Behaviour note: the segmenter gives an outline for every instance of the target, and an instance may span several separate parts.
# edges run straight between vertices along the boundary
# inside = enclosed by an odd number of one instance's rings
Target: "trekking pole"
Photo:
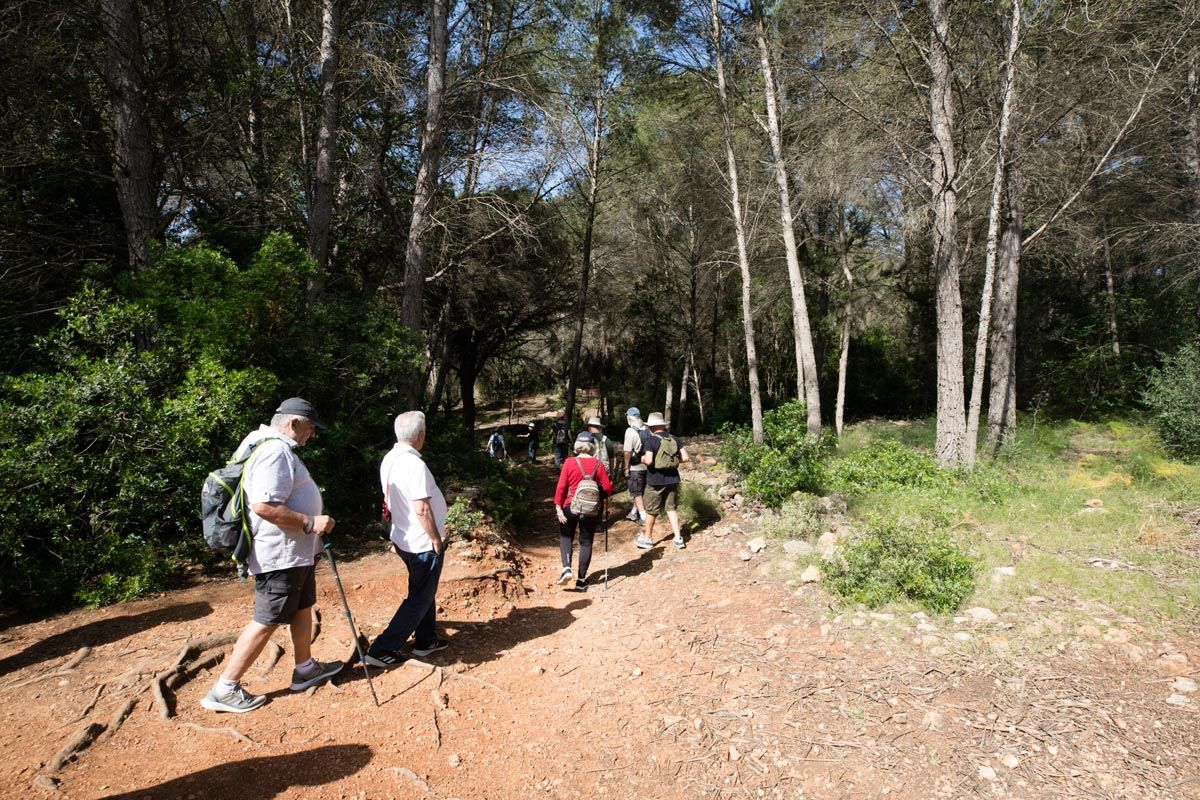
[[[607,504],[607,500],[605,500],[603,506],[603,524],[604,542],[605,568],[604,581],[605,591],[608,587],[609,555],[608,544],[608,527]]]
[[[332,552],[332,546],[329,541],[325,541],[324,550],[340,594],[346,618],[348,622],[359,660],[365,675],[376,707],[380,705],[366,662],[359,635],[351,613],[347,598]]]

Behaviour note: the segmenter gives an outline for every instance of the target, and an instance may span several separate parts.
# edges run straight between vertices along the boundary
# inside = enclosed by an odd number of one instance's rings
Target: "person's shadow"
[[[160,608],[138,614],[131,614],[94,621],[73,629],[52,635],[33,644],[21,651],[0,660],[0,676],[32,664],[63,656],[83,646],[94,647],[113,642],[162,624],[196,619],[211,614],[213,610],[208,602],[194,602]]]
[[[373,752],[369,746],[362,744],[321,746],[306,751],[277,756],[266,756],[225,763],[154,785],[120,794],[106,795],[107,800],[172,800],[185,797],[236,798],[240,800],[268,800],[294,787],[315,787],[348,777],[356,773],[370,762]]]

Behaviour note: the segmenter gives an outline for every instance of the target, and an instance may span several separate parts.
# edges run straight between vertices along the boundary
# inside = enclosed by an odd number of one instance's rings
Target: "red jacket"
[[[585,474],[592,475],[595,469],[594,478],[600,486],[605,497],[612,495],[613,487],[604,464],[592,456],[580,455],[569,457],[565,460],[559,476],[554,498],[555,505],[564,508],[568,506],[580,481]],[[582,463],[583,471],[579,470]]]

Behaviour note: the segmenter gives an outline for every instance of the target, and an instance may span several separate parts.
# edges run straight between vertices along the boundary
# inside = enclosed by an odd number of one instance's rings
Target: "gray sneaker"
[[[654,547],[654,542],[653,542],[642,534],[639,534],[635,540],[635,545],[640,549],[646,550]]]
[[[295,668],[292,674],[292,682],[289,689],[295,692],[302,691],[320,683],[341,671],[345,665],[341,662],[322,662],[314,660],[311,666],[305,669]]]
[[[231,690],[222,692],[219,685],[215,685],[200,702],[203,708],[218,712],[244,713],[257,709],[267,702],[267,698],[263,695],[253,695],[239,685]]]

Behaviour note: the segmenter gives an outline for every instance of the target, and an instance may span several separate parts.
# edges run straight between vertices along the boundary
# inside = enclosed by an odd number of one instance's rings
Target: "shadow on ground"
[[[0,676],[32,664],[63,656],[83,646],[95,647],[110,643],[162,624],[191,620],[210,615],[213,610],[208,602],[193,602],[153,610],[141,613],[114,617],[95,621],[64,632],[52,635],[33,644],[24,650],[0,660]]]
[[[241,800],[268,800],[293,787],[314,787],[349,777],[359,771],[371,760],[372,750],[367,744],[325,746],[286,755],[254,758],[222,764],[152,786],[117,795],[107,795],[108,800],[170,800],[189,797],[234,798]]]

